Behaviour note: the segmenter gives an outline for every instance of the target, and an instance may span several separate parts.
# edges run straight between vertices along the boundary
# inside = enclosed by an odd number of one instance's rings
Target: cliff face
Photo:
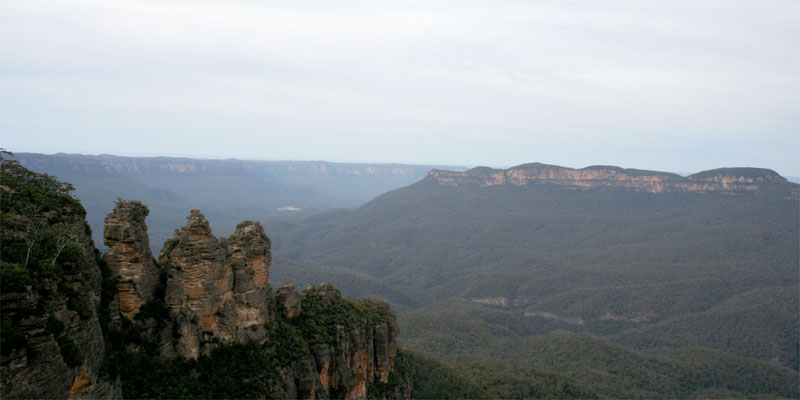
[[[78,225],[73,233],[77,244],[77,257],[69,263],[62,263],[62,277],[40,281],[38,287],[29,284],[23,291],[4,291],[0,299],[4,321],[14,321],[25,337],[25,347],[14,348],[2,357],[2,387],[0,398],[94,398],[119,396],[119,385],[101,376],[100,368],[104,355],[104,342],[98,319],[93,310],[99,301],[100,289],[100,276],[94,260],[94,247],[83,226]],[[4,326],[3,335],[10,334]]]
[[[158,271],[153,261],[149,246],[141,241],[148,239],[145,218],[150,211],[140,202],[132,201],[128,202],[120,201],[111,214],[106,217],[104,231],[104,244],[110,248],[104,258],[118,280],[117,285],[118,294],[116,304],[118,313],[127,318],[133,318],[139,311],[142,305],[153,300],[154,291],[158,282]]]
[[[141,345],[131,348],[136,354],[151,347],[161,359],[199,359],[230,343],[258,343],[276,362],[272,376],[265,383],[267,397],[366,399],[368,385],[388,380],[396,350],[397,323],[385,302],[371,300],[355,302],[342,298],[337,288],[327,284],[308,287],[300,293],[290,284],[283,284],[276,295],[269,286],[270,242],[259,222],[241,222],[233,235],[220,241],[212,235],[209,223],[199,211],[192,210],[184,227],[165,243],[157,264],[149,256],[147,232],[144,220],[147,210],[137,202],[120,202],[106,220],[106,243],[111,248],[105,258],[120,284],[117,293],[120,326],[128,326],[128,332],[139,332]]]
[[[320,381],[323,391],[345,393],[347,399],[367,398],[367,385],[376,382],[386,382],[392,369],[393,360],[397,352],[397,347],[395,339],[398,334],[398,329],[395,319],[378,318],[374,320],[339,321],[333,324],[332,337],[327,343],[315,343],[310,348],[320,377]],[[340,305],[343,301],[339,290],[328,283],[309,287],[303,290],[301,303],[309,313],[324,313],[326,309]],[[363,303],[367,307],[372,306],[368,303]]]
[[[535,184],[555,185],[573,189],[583,189],[601,187],[618,187],[653,193],[659,193],[679,191],[686,192],[711,192],[736,193],[754,191],[764,188],[784,187],[796,194],[796,186],[771,170],[752,168],[725,168],[706,171],[686,177],[669,173],[628,169],[610,166],[592,166],[581,169],[575,169],[537,163],[521,165],[504,170],[481,167],[462,172],[458,171],[431,170],[426,175],[426,179],[447,186],[469,185],[486,186],[509,185],[523,186]]]
[[[120,200],[105,220],[104,241],[110,250],[102,259],[93,243],[81,204],[69,195],[72,186],[26,169],[0,154],[0,190],[2,214],[0,225],[2,331],[0,335],[0,398],[91,398],[220,397],[343,398],[354,399],[365,398],[370,384],[387,380],[395,355],[397,328],[393,315],[384,302],[371,300],[355,302],[343,298],[330,284],[307,288],[301,294],[287,283],[276,296],[269,287],[270,241],[259,223],[243,221],[230,237],[220,240],[213,236],[208,222],[200,212],[193,209],[186,224],[166,243],[157,262],[151,254],[145,220],[149,209],[139,202]]]
[[[0,298],[2,321],[0,369],[0,398],[98,398],[119,396],[119,382],[105,378],[99,371],[105,355],[102,331],[95,309],[99,303],[101,291],[101,275],[95,257],[95,250],[85,218],[85,212],[78,202],[69,196],[69,186],[44,175],[35,174],[1,157],[2,171],[0,179],[2,215],[0,237],[2,256],[2,294]]]
[[[216,342],[240,342],[251,339],[263,340],[265,336],[264,324],[268,321],[267,300],[272,296],[268,283],[268,266],[271,260],[270,243],[260,224],[247,221],[238,225],[235,234],[219,242],[211,233],[208,221],[198,210],[192,210],[187,225],[177,231],[174,237],[166,242],[158,259],[167,274],[165,304],[175,318],[179,333],[177,354],[185,357],[196,358],[202,353],[207,355]]]

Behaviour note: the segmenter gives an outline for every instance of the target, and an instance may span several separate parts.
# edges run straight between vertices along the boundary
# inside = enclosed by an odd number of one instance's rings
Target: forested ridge
[[[431,179],[383,194],[360,208],[320,212],[303,218],[263,219],[275,253],[269,280],[274,288],[289,280],[299,287],[326,281],[338,286],[346,297],[379,297],[387,300],[396,314],[400,330],[396,367],[387,382],[368,386],[370,396],[437,398],[745,397],[798,398],[798,324],[798,272],[800,244],[797,186],[771,174],[764,189],[732,192],[650,192],[618,187],[567,188],[547,184],[507,185],[442,185]],[[4,368],[17,368],[23,357],[38,352],[55,358],[63,376],[84,369],[91,384],[79,388],[86,393],[111,393],[115,376],[123,376],[121,388],[145,397],[204,397],[207,392],[223,397],[246,397],[279,387],[271,368],[287,368],[282,359],[308,356],[309,345],[328,341],[336,335],[325,326],[352,323],[354,315],[375,319],[372,308],[346,301],[327,311],[310,306],[301,319],[277,318],[271,328],[276,341],[265,349],[246,344],[226,345],[193,361],[167,360],[152,356],[154,347],[142,333],[157,326],[164,307],[148,304],[138,322],[110,336],[107,310],[116,284],[99,252],[93,248],[82,205],[69,195],[73,187],[4,159],[2,271],[3,305],[2,345]],[[746,172],[742,179],[759,180],[758,170],[728,169],[699,177],[714,179],[721,173]],[[87,346],[100,335],[106,338],[105,349]],[[135,354],[126,353],[128,340],[146,351]],[[71,388],[72,380],[52,386],[53,393]],[[230,378],[235,383],[224,387],[214,384]],[[276,303],[271,314],[282,315]],[[26,333],[41,328],[41,336]]]
[[[483,356],[511,366],[531,366],[560,372],[604,397],[797,397],[798,371],[798,280],[799,250],[797,186],[769,171],[749,169],[724,169],[698,175],[698,180],[741,171],[744,179],[759,180],[759,173],[770,175],[762,189],[748,192],[676,192],[654,193],[627,188],[601,187],[574,189],[545,184],[479,186],[475,184],[442,185],[429,177],[413,185],[384,194],[358,209],[334,211],[274,225],[278,275],[283,264],[302,264],[310,276],[339,283],[347,293],[382,294],[400,309],[401,342],[456,363]]]

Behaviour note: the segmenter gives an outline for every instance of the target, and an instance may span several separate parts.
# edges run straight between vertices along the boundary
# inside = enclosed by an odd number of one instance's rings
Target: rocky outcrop
[[[797,193],[797,185],[789,182],[772,170],[752,168],[725,168],[702,172],[686,177],[669,173],[622,168],[610,166],[592,166],[581,169],[574,169],[537,163],[533,163],[513,167],[505,170],[479,167],[466,171],[449,171],[433,169],[426,174],[426,180],[449,186],[469,185],[486,186],[508,185],[523,186],[534,184],[554,185],[572,189],[585,189],[601,187],[609,187],[626,188],[638,191],[657,193],[680,191],[685,192],[712,192],[735,193],[750,192],[766,188],[772,189],[777,188],[787,189],[792,193]]]
[[[241,342],[247,340],[263,340],[265,336],[264,324],[268,321],[267,300],[271,295],[268,283],[268,267],[271,260],[270,243],[260,224],[248,221],[239,224],[235,233],[227,239],[220,241],[212,235],[208,220],[197,210],[192,210],[186,226],[176,231],[175,236],[166,242],[159,257],[159,261],[167,275],[165,304],[175,319],[178,335],[177,354],[189,358],[196,358],[201,354],[207,354],[218,343]]]
[[[180,379],[178,397],[188,393],[207,377],[223,397],[243,392],[225,392],[224,383],[236,379],[256,397],[366,399],[368,384],[387,381],[396,351],[397,325],[387,303],[375,300],[349,301],[330,285],[313,286],[300,293],[290,285],[282,285],[276,298],[269,285],[270,241],[258,222],[243,221],[232,236],[219,240],[212,235],[209,223],[199,211],[193,209],[185,226],[166,242],[157,263],[151,255],[145,221],[149,209],[139,202],[119,200],[113,212],[105,219],[104,240],[110,249],[102,259],[94,246],[82,206],[68,194],[71,186],[31,172],[13,162],[2,162],[0,239],[3,250],[1,306],[2,310],[2,345],[0,349],[0,398],[120,398],[123,387],[144,397],[160,397]],[[187,374],[164,380],[163,375],[172,368],[188,368]],[[243,357],[252,375],[242,377],[238,368]],[[149,385],[161,386],[148,392]],[[188,363],[184,358],[200,360]]]
[[[118,295],[116,303],[119,314],[127,318],[133,318],[139,311],[142,305],[153,300],[154,291],[158,283],[159,274],[149,247],[147,229],[145,218],[149,213],[149,209],[138,201],[127,201],[119,200],[113,211],[105,218],[104,235],[104,243],[109,249],[104,258],[118,281],[117,286]]]
[[[85,319],[67,305],[70,300],[64,296],[59,296],[47,307],[49,311],[40,315],[29,315],[43,300],[41,295],[32,290],[21,293],[4,293],[1,299],[3,306],[3,317],[13,319],[23,315],[16,326],[25,334],[26,342],[23,348],[14,349],[2,356],[2,386],[0,396],[5,399],[18,398],[88,398],[111,397],[119,393],[119,385],[100,376],[100,366],[104,356],[104,343],[97,317],[92,315]],[[72,288],[78,290],[91,288],[74,282]],[[59,325],[55,331],[52,325]],[[90,296],[95,292],[88,290]]]
[[[101,275],[90,230],[85,220],[85,212],[78,202],[68,195],[68,186],[54,180],[49,176],[32,173],[0,157],[2,162],[2,225],[0,240],[3,251],[1,308],[2,324],[2,343],[0,361],[0,398],[102,398],[119,397],[120,386],[118,382],[103,375],[100,367],[105,355],[105,344],[96,309],[101,299]]]
[[[147,209],[137,203],[121,201],[106,220],[106,243],[112,248],[105,257],[118,280],[124,282],[123,273],[129,271],[148,271],[143,273],[164,277],[162,290],[156,283],[148,298],[140,295],[139,314],[127,313],[122,298],[141,293],[137,282],[148,279],[128,272],[133,290],[118,290],[119,314],[142,335],[142,341],[153,341],[162,357],[198,358],[227,343],[258,342],[283,365],[275,371],[277,377],[269,385],[268,397],[301,398],[335,398],[366,399],[368,385],[388,380],[397,350],[397,324],[386,303],[376,300],[362,300],[355,302],[342,298],[339,290],[328,284],[310,286],[300,293],[290,284],[284,284],[274,294],[269,286],[270,242],[260,223],[248,221],[241,222],[232,236],[221,240],[214,237],[207,219],[197,210],[192,210],[185,226],[175,231],[174,237],[165,243],[158,262],[145,266],[143,255],[149,255],[144,218]],[[160,325],[153,321],[152,310],[160,301],[167,313],[167,321]],[[297,351],[306,348],[307,353]]]
[[[386,382],[390,374],[397,351],[396,339],[398,332],[396,321],[392,318],[381,317],[389,314],[387,304],[379,302],[364,300],[355,307],[361,310],[362,319],[333,324],[331,339],[326,343],[314,344],[311,349],[323,389],[333,394],[341,394],[348,399],[360,399],[367,397],[367,385],[377,382]],[[329,283],[304,288],[302,295],[302,304],[305,310],[322,310],[340,308],[343,301],[340,291]],[[373,318],[362,318],[371,314]]]
[[[282,314],[288,318],[293,318],[300,315],[302,311],[301,298],[294,286],[290,283],[285,283],[278,289],[276,297],[277,302],[281,306]]]

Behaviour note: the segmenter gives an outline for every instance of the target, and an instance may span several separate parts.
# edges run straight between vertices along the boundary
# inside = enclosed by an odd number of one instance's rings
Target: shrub
[[[65,336],[59,336],[57,340],[63,360],[70,367],[75,367],[81,364],[82,359],[80,351],[78,347],[72,338]]]

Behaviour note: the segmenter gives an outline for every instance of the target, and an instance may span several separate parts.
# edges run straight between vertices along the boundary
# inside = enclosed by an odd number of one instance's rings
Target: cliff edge
[[[485,187],[506,185],[523,186],[539,184],[560,186],[569,189],[586,189],[604,187],[624,188],[651,193],[686,192],[737,194],[762,190],[781,191],[793,196],[798,195],[798,185],[790,182],[772,170],[756,168],[723,168],[705,171],[685,177],[671,173],[633,169],[625,169],[613,166],[591,166],[580,169],[575,169],[538,163],[529,163],[502,170],[485,167],[478,167],[465,171],[450,171],[433,169],[426,174],[425,180],[447,186],[472,185]]]
[[[177,229],[156,260],[151,253],[145,220],[150,210],[141,202],[119,200],[105,221],[104,242],[110,249],[102,258],[91,238],[82,205],[68,194],[73,188],[48,176],[31,172],[14,161],[2,158],[0,181],[2,216],[0,222],[2,338],[0,364],[0,398],[258,398],[365,399],[372,385],[387,386],[397,352],[397,322],[387,303],[376,299],[349,300],[342,298],[339,290],[329,284],[312,285],[300,291],[284,283],[275,294],[269,284],[270,241],[259,222],[243,221],[232,235],[221,240],[213,236],[209,222],[198,210],[192,210],[184,227]],[[397,388],[393,393],[408,393],[407,388]]]
[[[111,249],[104,257],[118,283],[114,304],[118,304],[119,322],[113,328],[118,336],[135,336],[135,340],[116,350],[126,365],[137,365],[143,354],[170,363],[177,369],[186,367],[181,360],[196,360],[202,364],[237,344],[257,346],[271,364],[273,371],[261,378],[261,391],[256,396],[288,398],[335,398],[366,399],[369,385],[387,382],[397,350],[397,323],[387,304],[380,300],[367,299],[353,301],[342,298],[338,289],[328,284],[310,286],[299,292],[290,284],[283,284],[276,294],[269,285],[270,241],[259,222],[243,221],[229,238],[219,239],[213,236],[209,222],[199,210],[192,210],[185,226],[175,231],[175,235],[165,243],[157,261],[150,254],[145,223],[146,207],[134,201],[118,201],[116,208],[106,219],[105,242]],[[139,371],[122,367],[118,371],[123,381],[123,394],[138,397],[159,397],[159,392],[125,384],[141,377]],[[201,385],[187,382],[186,387]]]

